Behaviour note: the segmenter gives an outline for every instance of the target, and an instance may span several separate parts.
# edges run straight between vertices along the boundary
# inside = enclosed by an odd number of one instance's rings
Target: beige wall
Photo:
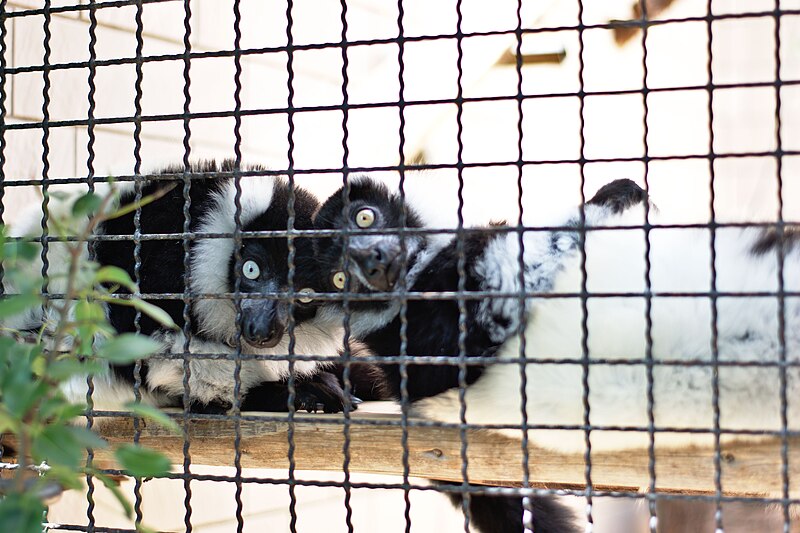
[[[227,482],[193,481],[191,485],[192,526],[194,531],[206,533],[224,533],[236,531],[235,484]],[[404,512],[405,510],[403,490],[353,489],[351,493],[352,522],[356,531],[401,532],[405,530]],[[290,500],[287,486],[244,483],[242,497],[245,532],[289,531],[290,516],[289,507]],[[334,532],[347,531],[343,488],[300,487],[296,489],[298,523],[297,532]],[[179,480],[152,480],[142,486],[145,524],[162,531],[185,531],[184,484]],[[427,491],[412,491],[410,495],[413,531],[458,531],[463,519],[444,497]],[[52,523],[87,524],[85,495],[73,490],[64,496],[59,503],[51,508],[48,519]],[[97,504],[94,514],[97,525],[122,528],[132,527],[132,523],[121,515],[118,504],[103,487],[99,487],[95,496]],[[297,472],[296,479],[342,482],[342,474],[318,472]],[[285,471],[245,469],[242,476],[279,479],[287,477]],[[357,483],[400,483],[396,478],[354,474],[350,479]],[[193,466],[192,473],[233,477],[234,469]],[[133,482],[124,482],[121,489],[132,494]],[[423,480],[411,479],[413,484],[425,484]]]

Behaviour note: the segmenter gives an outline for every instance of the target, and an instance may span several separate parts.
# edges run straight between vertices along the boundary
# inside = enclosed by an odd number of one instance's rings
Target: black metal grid
[[[85,184],[91,189],[108,178],[94,175],[96,125],[133,124],[134,174],[113,177],[116,182],[134,181],[137,200],[142,196],[142,124],[182,120],[185,173],[158,177],[181,181],[185,204],[183,233],[148,235],[140,231],[140,210],[136,214],[133,236],[93,236],[90,241],[125,239],[135,242],[136,282],[139,278],[141,243],[148,240],[181,239],[185,250],[184,267],[190,277],[189,246],[196,238],[224,238],[289,237],[289,292],[258,297],[294,298],[295,251],[292,238],[307,235],[331,235],[325,231],[294,230],[294,196],[290,197],[287,231],[249,232],[241,231],[241,178],[258,175],[287,175],[291,184],[298,174],[341,174],[346,187],[349,174],[390,170],[400,174],[400,194],[405,199],[405,173],[412,170],[456,168],[459,182],[458,228],[451,230],[403,228],[399,235],[455,233],[459,247],[459,290],[435,295],[416,293],[401,286],[401,351],[397,357],[363,357],[365,361],[401,363],[402,418],[398,421],[351,418],[349,401],[342,417],[319,420],[314,423],[340,425],[344,433],[343,482],[295,480],[294,441],[294,362],[326,360],[330,357],[294,354],[294,320],[289,325],[290,346],[287,355],[261,356],[242,354],[240,334],[233,354],[190,353],[190,302],[204,298],[231,298],[240,318],[242,298],[238,276],[233,294],[135,294],[139,297],[183,300],[184,304],[184,354],[154,356],[184,361],[184,426],[188,429],[191,419],[231,419],[235,422],[234,476],[192,474],[191,441],[185,439],[183,470],[167,477],[183,480],[185,531],[192,531],[191,483],[195,481],[231,482],[236,486],[236,516],[239,532],[244,528],[242,489],[244,484],[275,484],[289,486],[291,530],[295,532],[297,520],[295,486],[339,487],[345,491],[346,529],[353,531],[350,495],[353,488],[398,489],[404,492],[406,531],[411,531],[410,490],[463,493],[464,530],[470,528],[469,501],[470,494],[512,494],[525,496],[526,527],[530,529],[530,494],[570,494],[586,498],[586,523],[593,523],[592,500],[600,496],[647,500],[651,531],[656,531],[656,500],[691,500],[711,502],[716,506],[715,523],[719,531],[723,526],[722,503],[752,501],[782,505],[785,532],[790,528],[789,506],[800,502],[789,497],[788,437],[800,434],[788,429],[787,368],[800,366],[786,357],[785,298],[800,294],[784,290],[783,261],[779,261],[778,292],[727,293],[716,289],[714,238],[719,227],[774,227],[780,236],[789,222],[783,219],[783,157],[800,155],[800,151],[784,149],[781,137],[781,88],[800,84],[800,80],[781,80],[781,17],[800,14],[800,10],[779,9],[715,15],[709,0],[706,16],[648,19],[648,1],[640,0],[641,19],[603,24],[583,24],[583,4],[578,0],[578,25],[535,28],[523,27],[522,0],[518,1],[515,29],[463,33],[461,3],[457,1],[457,31],[453,34],[404,36],[403,3],[398,3],[397,38],[347,40],[347,1],[341,0],[341,42],[302,45],[293,43],[292,0],[287,1],[286,46],[242,48],[240,0],[233,0],[235,45],[230,50],[192,50],[191,2],[184,0],[184,51],[179,54],[144,55],[143,6],[177,0],[124,0],[56,6],[45,0],[42,9],[8,10],[7,0],[0,1],[0,117],[0,218],[4,211],[2,200],[6,187],[40,185],[43,194],[42,243],[43,274],[48,273],[48,243],[62,239],[48,235],[49,187],[58,184]],[[578,425],[530,424],[522,407],[522,427],[505,425],[467,426],[465,418],[466,369],[469,365],[512,364],[521,366],[523,400],[526,392],[524,335],[519,358],[499,361],[489,357],[466,357],[464,345],[466,334],[465,303],[468,299],[550,297],[548,293],[497,293],[465,292],[464,218],[463,171],[468,168],[510,166],[516,167],[520,214],[515,226],[489,229],[517,233],[521,245],[524,232],[568,229],[559,227],[525,227],[522,222],[523,169],[530,165],[575,164],[580,168],[581,196],[585,188],[585,166],[592,163],[643,162],[645,188],[649,190],[648,172],[651,161],[708,160],[710,175],[710,224],[628,225],[617,230],[644,231],[647,252],[650,248],[650,231],[665,228],[708,228],[711,233],[711,288],[708,292],[662,293],[658,295],[708,299],[712,312],[712,360],[654,360],[652,354],[651,286],[649,257],[646,253],[645,293],[587,293],[586,253],[582,251],[582,291],[569,296],[582,300],[583,357],[576,359],[542,359],[536,363],[575,363],[583,365],[584,421]],[[718,368],[728,366],[779,367],[782,429],[778,431],[724,430],[725,434],[756,435],[772,434],[782,438],[782,498],[741,498],[722,495]],[[190,232],[189,195],[193,181],[207,178],[206,174],[189,171],[191,120],[233,117],[236,196],[236,231],[232,234],[198,234]],[[715,221],[715,160],[758,156],[776,158],[779,206],[777,223],[725,223]],[[726,296],[776,296],[779,303],[780,359],[776,361],[720,361],[717,344],[717,299]],[[770,82],[713,83],[712,25],[716,20],[768,18],[775,22],[775,77]],[[722,154],[714,150],[714,92],[725,88],[775,88],[776,149]],[[653,156],[648,153],[648,94],[673,91],[704,91],[708,96],[708,152],[704,154]],[[653,88],[647,86],[647,36],[650,26],[704,21],[707,26],[708,84]],[[715,436],[715,495],[693,496],[656,493],[655,434],[664,432],[709,433]],[[654,419],[653,370],[656,366],[712,366],[714,427],[693,430],[657,426]],[[642,95],[645,146],[641,157],[590,158],[585,156],[584,104],[587,96]],[[588,298],[646,297],[646,357],[622,361],[591,357],[588,346]],[[584,90],[584,34],[587,30],[632,27],[641,30],[643,78],[641,88],[597,91]],[[590,425],[589,368],[596,365],[645,365],[647,372],[648,423],[645,427]],[[649,433],[649,492],[644,494],[601,491],[593,487],[590,434],[598,429]],[[580,156],[574,159],[528,160],[523,157],[523,101],[571,96],[580,101]],[[585,433],[585,490],[531,490],[526,429],[582,429]],[[579,91],[542,94],[524,94],[521,52],[523,35],[573,31],[579,40]],[[523,489],[475,487],[467,479],[467,428],[523,429]],[[462,118],[464,103],[514,101],[519,113],[517,159],[474,164],[463,161]],[[509,96],[464,97],[462,82],[462,41],[468,37],[516,36],[516,94]],[[457,97],[412,101],[405,99],[403,50],[406,43],[435,41],[455,38],[458,50]],[[461,430],[462,484],[430,487],[409,482],[408,428],[422,426],[452,427]],[[405,159],[405,111],[408,107],[434,104],[457,105],[457,164],[406,164]],[[459,356],[448,357],[407,357],[407,302],[419,299],[457,299],[460,310]],[[451,424],[408,419],[407,363],[459,366],[461,423]],[[350,480],[350,428],[354,425],[397,426],[402,427],[403,478],[401,483],[363,483]],[[397,109],[400,117],[399,165],[356,167],[348,165],[348,111],[375,108]],[[348,103],[348,48],[353,46],[397,43],[400,87],[397,102]],[[240,423],[245,420],[289,421],[289,467],[286,479],[249,478],[242,475]],[[294,167],[294,116],[297,112],[342,111],[342,167],[303,169]],[[294,106],[294,52],[340,48],[342,59],[342,105]],[[245,360],[284,360],[290,367],[288,413],[265,416],[242,414],[239,373]],[[242,117],[285,114],[289,123],[288,168],[266,171],[242,170]],[[189,359],[234,359],[235,401],[232,416],[189,413]],[[242,110],[242,58],[276,52],[287,53],[288,97],[287,107]],[[235,66],[235,108],[229,111],[190,113],[191,61],[211,57],[233,57]],[[142,115],[143,67],[147,63],[183,60],[183,113]],[[133,64],[136,70],[134,116],[95,118],[95,75],[99,67]],[[125,6],[136,6],[136,57],[97,60],[96,48],[97,11]],[[50,63],[51,15],[87,11],[89,18],[89,61]],[[51,72],[73,69],[88,69],[88,118],[50,121]],[[50,177],[50,133],[54,128],[87,127],[87,176],[75,177]],[[7,67],[7,25],[11,19],[43,15],[44,53],[41,64],[22,67]],[[24,180],[5,175],[7,130],[41,130],[42,168],[40,179]],[[42,119],[6,124],[7,77],[24,73],[42,73]],[[61,525],[61,529],[81,531],[122,531],[95,525],[92,479],[87,477],[87,526]],[[87,425],[91,428],[95,417],[133,417],[131,413],[95,410],[92,402],[93,383],[89,377]],[[320,300],[340,300],[347,312],[349,302],[374,299],[368,295],[350,293],[347,287],[343,293],[313,295]],[[345,314],[343,356],[345,391],[350,391],[349,315]],[[134,487],[136,523],[142,522],[141,479]],[[141,400],[141,364],[136,364],[134,394]],[[580,227],[582,242],[592,228]],[[140,438],[139,422],[135,419],[135,442]],[[41,289],[51,298],[59,298],[45,286]],[[86,459],[91,464],[93,455],[90,449]]]

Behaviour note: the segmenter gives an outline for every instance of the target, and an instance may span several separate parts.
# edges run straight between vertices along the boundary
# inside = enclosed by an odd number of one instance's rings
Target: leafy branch
[[[114,266],[102,266],[89,259],[87,244],[97,228],[104,221],[127,214],[169,192],[169,186],[133,204],[112,211],[117,192],[112,185],[111,191],[102,197],[90,192],[78,197],[72,204],[68,216],[51,216],[50,229],[61,237],[52,248],[63,246],[66,251],[66,265],[54,265],[55,271],[66,266],[66,273],[55,272],[47,281],[59,280],[65,286],[60,304],[44,299],[40,292],[43,280],[35,262],[41,250],[40,246],[28,241],[10,239],[5,228],[0,226],[0,260],[3,264],[5,284],[16,292],[0,298],[0,323],[23,314],[41,315],[41,324],[33,340],[4,326],[0,332],[0,433],[14,441],[17,465],[2,464],[14,473],[11,479],[0,479],[0,531],[41,532],[43,514],[50,499],[65,489],[81,489],[83,476],[93,475],[113,492],[128,517],[133,516],[130,504],[111,478],[100,470],[85,464],[85,449],[107,449],[110,444],[89,429],[76,425],[87,409],[86,404],[73,402],[64,394],[63,385],[71,380],[107,371],[109,364],[126,364],[145,358],[159,349],[160,345],[149,337],[130,334],[117,334],[107,321],[104,305],[130,305],[168,328],[176,327],[169,316],[161,309],[135,297],[139,290],[126,271]],[[169,472],[170,461],[160,453],[132,444],[117,446],[113,451],[118,464],[133,477],[157,477]],[[132,402],[124,407],[136,415],[180,432],[178,425],[154,407]],[[121,287],[132,293],[130,298],[120,299],[113,294]]]

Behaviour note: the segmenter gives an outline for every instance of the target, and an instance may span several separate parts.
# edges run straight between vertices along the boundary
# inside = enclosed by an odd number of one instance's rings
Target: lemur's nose
[[[392,289],[396,283],[400,268],[400,247],[395,243],[384,240],[369,248],[351,249],[351,257],[368,283],[375,289],[381,291],[387,291]]]
[[[270,348],[276,346],[280,341],[284,332],[284,328],[277,318],[276,313],[268,310],[264,310],[261,312],[249,312],[245,314],[242,326],[242,333],[245,341],[252,346],[259,348]]]

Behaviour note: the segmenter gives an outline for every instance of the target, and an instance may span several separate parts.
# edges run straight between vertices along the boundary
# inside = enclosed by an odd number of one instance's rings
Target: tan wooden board
[[[779,497],[782,489],[780,438],[752,442],[722,443],[721,484],[723,492],[729,495]],[[352,422],[349,426],[350,472],[403,475],[402,426],[361,424],[369,420],[399,424],[400,415],[396,413],[376,413],[361,409],[351,415]],[[469,481],[478,484],[518,486],[523,478],[521,441],[487,430],[466,430]],[[298,413],[295,418],[293,435],[295,469],[341,471],[343,467],[344,415],[311,415]],[[450,427],[412,427],[407,428],[409,475],[451,481],[461,481],[461,442],[459,429]],[[657,491],[688,493],[715,493],[714,448],[655,449]],[[275,413],[246,413],[248,417],[263,415],[269,420],[240,420],[241,467],[281,469],[288,468],[289,423],[275,420]],[[643,491],[650,487],[649,456],[647,449],[614,453],[592,453],[591,458],[591,481],[595,489]],[[189,419],[186,423],[190,442],[189,453],[193,464],[228,466],[234,465],[235,422],[231,420]],[[534,487],[579,488],[587,484],[584,454],[562,454],[531,447],[529,451],[530,481]],[[183,463],[183,437],[153,424],[140,423],[141,444],[163,451],[177,464]],[[134,435],[132,419],[116,417],[95,420],[98,432],[112,443],[132,442]],[[800,490],[800,440],[790,438],[788,467],[791,491],[796,498]],[[95,456],[100,461],[112,461],[108,451],[98,450]],[[4,443],[13,445],[13,440],[4,439]]]

